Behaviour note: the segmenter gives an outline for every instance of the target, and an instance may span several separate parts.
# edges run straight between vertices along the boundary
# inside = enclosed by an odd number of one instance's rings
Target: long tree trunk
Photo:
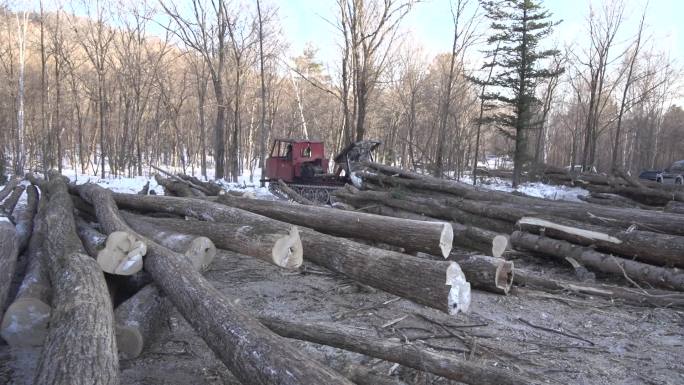
[[[165,218],[157,218],[136,216],[123,212],[124,217],[128,222],[135,221],[144,221],[159,227],[180,233],[206,236],[213,241],[216,247],[255,257],[287,269],[297,269],[303,262],[303,248],[297,227],[285,225],[279,228],[271,224],[257,225],[234,224],[222,222],[214,222]]]
[[[338,210],[331,208],[315,206],[296,205],[275,201],[268,201],[238,198],[222,194],[217,200],[225,204],[275,219],[311,228],[324,233],[346,237],[352,237],[381,242],[402,247],[411,251],[421,251],[444,257],[448,256],[452,247],[453,231],[449,223],[430,222],[393,218],[364,213]]]
[[[46,384],[119,384],[119,368],[115,342],[112,306],[103,274],[95,261],[87,255],[76,233],[73,217],[73,208],[66,184],[61,176],[52,175],[44,192],[49,198],[45,219],[47,248],[44,259],[54,291],[52,299],[52,311],[50,319],[50,327],[36,372],[35,383]]]
[[[275,335],[237,306],[234,300],[223,295],[196,271],[194,271],[185,257],[147,239],[148,251],[144,266],[162,291],[168,295],[175,306],[236,377],[244,383],[263,384],[352,384],[337,373],[310,359],[291,345]],[[106,232],[120,231],[133,232],[119,215],[117,207],[110,192],[96,185],[78,186],[79,193],[85,200],[94,205],[100,223]]]

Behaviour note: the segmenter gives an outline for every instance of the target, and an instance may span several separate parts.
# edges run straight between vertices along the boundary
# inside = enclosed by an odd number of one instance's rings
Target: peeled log
[[[44,191],[49,198],[45,219],[46,225],[46,236],[44,260],[53,287],[52,310],[49,329],[37,368],[34,383],[41,384],[89,385],[94,384],[119,384],[119,369],[114,332],[114,326],[112,306],[103,274],[96,262],[86,254],[76,233],[73,217],[73,206],[65,183],[61,176],[53,176]]]
[[[268,318],[259,318],[262,322],[272,330],[284,337],[302,340],[347,350],[396,363],[419,370],[428,372],[467,384],[492,385],[534,384],[539,382],[527,377],[505,370],[490,366],[485,366],[465,359],[452,353],[434,351],[428,348],[424,348],[415,342],[407,344],[394,339],[381,338],[367,333],[360,333],[357,328],[345,327],[338,324],[303,322],[297,322],[289,320]]]
[[[352,384],[337,373],[312,360],[281,338],[271,332],[236,305],[235,300],[222,294],[197,272],[183,256],[153,242],[148,240],[148,253],[145,259],[145,268],[151,275],[161,290],[168,295],[169,299],[233,374],[243,383],[256,384],[312,384]],[[121,231],[133,231],[119,215],[117,207],[110,192],[96,185],[89,184],[76,187],[79,193],[85,200],[94,205],[98,219],[106,232]],[[139,198],[148,197],[135,195]]]
[[[662,266],[666,265],[684,268],[684,236],[671,235],[633,229],[618,229],[600,226],[559,218],[523,217],[516,223],[521,230],[538,234],[543,232],[546,236],[567,241],[575,244],[592,247],[600,251],[617,254],[651,264]]]
[[[592,249],[580,246],[564,241],[536,235],[520,231],[515,231],[510,238],[513,246],[518,249],[527,250],[550,256],[560,260],[570,257],[588,268],[621,276],[626,276],[632,279],[649,283],[653,285],[670,288],[680,291],[684,291],[684,273],[675,268],[673,269],[654,266],[598,252]]]
[[[395,252],[368,246],[345,239],[324,234],[302,227],[300,234],[305,258],[319,265],[347,276],[362,283],[437,309],[451,314],[468,309],[470,301],[470,285],[461,279],[462,273],[460,267],[454,262],[431,261]],[[204,200],[154,196],[141,196],[130,194],[112,194],[117,203],[123,207],[145,212],[156,211],[185,215],[207,220],[267,227],[279,230],[286,224],[254,213]],[[420,274],[407,274],[407,272],[420,272]]]
[[[144,221],[163,229],[186,234],[203,235],[209,238],[219,248],[255,257],[287,269],[296,269],[303,263],[303,249],[298,228],[292,225],[285,225],[280,230],[276,230],[271,226],[265,227],[256,225],[242,225],[220,222],[211,222],[195,220],[189,220],[166,218],[157,218],[136,216],[122,211],[125,220],[131,223],[129,219],[140,222]]]
[[[46,208],[46,199],[42,198],[39,205],[40,209],[35,219],[27,253],[28,264],[24,278],[19,288],[15,299],[5,313],[0,328],[0,335],[11,346],[38,346],[42,345],[47,334],[51,310],[51,286],[47,270],[44,265],[44,257],[45,227],[44,216]]]
[[[149,238],[163,246],[186,256],[196,270],[203,271],[212,262],[216,255],[216,248],[213,242],[205,236],[188,235],[187,233],[165,230],[156,225],[137,216],[131,214],[121,213],[125,221],[130,225],[132,229],[144,236]]]
[[[344,211],[331,208],[316,206],[298,205],[274,201],[254,200],[237,198],[227,195],[221,195],[217,200],[221,203],[266,216],[275,219],[311,228],[324,233],[340,236],[358,238],[381,242],[402,247],[412,251],[420,251],[447,258],[452,247],[453,231],[449,223],[441,222],[428,222],[388,217],[360,212]]]

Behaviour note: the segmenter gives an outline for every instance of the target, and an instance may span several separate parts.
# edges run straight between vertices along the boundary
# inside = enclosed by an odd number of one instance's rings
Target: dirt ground
[[[457,354],[466,359],[529,374],[552,384],[684,384],[684,312],[670,309],[643,308],[614,304],[604,300],[538,292],[528,292],[504,296],[474,291],[470,314],[453,317],[373,289],[358,285],[343,276],[333,274],[319,267],[305,264],[308,273],[286,273],[257,259],[221,251],[205,275],[224,293],[236,299],[252,314],[311,321],[332,321],[351,326],[373,335],[404,340]],[[121,361],[121,384],[238,384],[225,367],[178,313],[173,312],[155,340],[138,359]],[[384,373],[399,377],[410,384],[451,384],[455,382],[353,353],[303,342],[293,341],[313,357],[336,367],[346,362],[362,363]],[[0,349],[0,383],[23,385],[31,383],[39,350],[13,351],[5,344]],[[518,260],[518,265],[528,265],[543,274],[557,274],[565,271],[559,266],[541,264],[535,260]]]

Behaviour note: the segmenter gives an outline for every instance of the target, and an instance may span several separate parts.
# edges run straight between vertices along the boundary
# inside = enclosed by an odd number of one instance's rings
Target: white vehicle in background
[[[664,184],[669,184],[684,185],[684,160],[680,160],[675,162],[668,168],[664,170],[656,176],[656,182]]]

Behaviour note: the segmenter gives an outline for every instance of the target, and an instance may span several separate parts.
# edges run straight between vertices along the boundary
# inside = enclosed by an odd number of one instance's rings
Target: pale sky
[[[330,67],[335,66],[339,55],[338,45],[340,33],[330,23],[336,20],[337,12],[335,0],[272,0],[279,10],[284,36],[290,43],[290,56],[300,55],[307,42],[318,48],[318,58]],[[402,23],[402,27],[413,46],[421,45],[428,56],[450,51],[453,26],[450,10],[450,0],[425,0],[416,6]],[[684,0],[650,0],[647,13],[646,24],[651,33],[651,41],[662,50],[666,51],[681,64],[684,54],[683,27],[684,9]],[[596,8],[600,7],[604,0],[545,0],[542,4],[553,13],[553,20],[564,19],[550,39],[559,41],[561,45],[574,42],[581,44],[587,40],[586,21],[591,3]],[[625,19],[619,38],[624,43],[632,40],[637,31],[638,23],[647,0],[625,0],[626,6]],[[486,28],[489,23],[485,20],[482,27]]]

